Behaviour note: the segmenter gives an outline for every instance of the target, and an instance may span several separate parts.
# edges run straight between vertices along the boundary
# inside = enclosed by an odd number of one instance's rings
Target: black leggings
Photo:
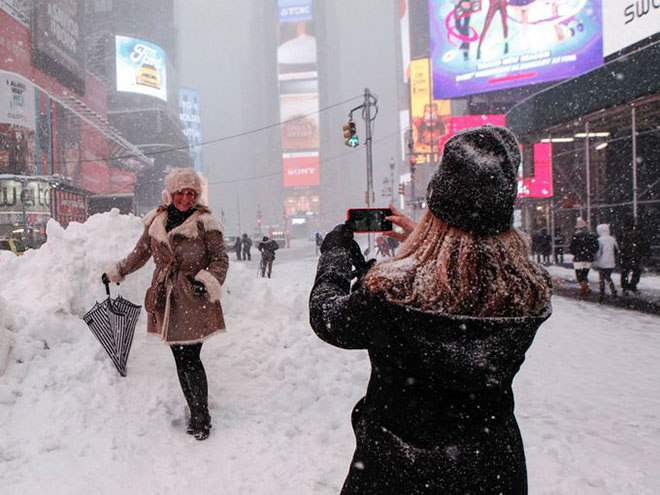
[[[201,343],[183,345],[179,344],[172,345],[170,346],[173,353],[178,373],[185,372],[203,371],[204,368],[200,358],[202,343]]]

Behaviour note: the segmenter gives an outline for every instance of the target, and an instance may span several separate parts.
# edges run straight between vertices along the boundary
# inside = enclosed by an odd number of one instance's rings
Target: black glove
[[[205,285],[201,282],[195,279],[191,276],[187,274],[187,278],[191,285],[191,288],[194,295],[199,296],[205,295],[207,291]]]
[[[102,282],[104,285],[108,285],[110,284],[110,280],[107,274],[105,273],[103,273],[102,276]]]

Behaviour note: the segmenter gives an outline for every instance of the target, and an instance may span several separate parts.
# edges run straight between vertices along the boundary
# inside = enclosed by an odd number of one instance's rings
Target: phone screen
[[[385,219],[388,216],[392,215],[390,208],[355,208],[348,210],[347,218],[355,224],[355,232],[385,232],[393,230],[392,222]]]

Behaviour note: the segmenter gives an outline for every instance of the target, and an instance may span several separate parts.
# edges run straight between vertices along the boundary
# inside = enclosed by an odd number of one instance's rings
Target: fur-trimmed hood
[[[167,208],[162,205],[146,214],[143,221],[144,226],[149,228],[149,235],[158,241],[172,247],[170,240],[174,235],[180,235],[192,239],[197,238],[200,233],[196,225],[201,222],[205,231],[217,231],[224,234],[224,229],[221,223],[214,218],[208,208],[202,206],[198,206],[197,210],[180,225],[176,227],[169,232],[166,231],[167,215]]]

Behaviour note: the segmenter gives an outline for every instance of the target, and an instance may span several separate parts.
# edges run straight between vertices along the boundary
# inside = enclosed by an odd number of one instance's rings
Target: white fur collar
[[[180,225],[168,232],[166,231],[167,211],[160,212],[156,209],[151,211],[144,217],[143,222],[145,226],[149,226],[149,234],[157,241],[166,244],[171,248],[170,239],[175,235],[181,235],[187,238],[193,239],[198,237],[199,231],[196,223],[201,222],[205,231],[218,231],[222,233],[224,230],[222,225],[212,217],[211,213],[204,213],[197,211],[190,216]]]

